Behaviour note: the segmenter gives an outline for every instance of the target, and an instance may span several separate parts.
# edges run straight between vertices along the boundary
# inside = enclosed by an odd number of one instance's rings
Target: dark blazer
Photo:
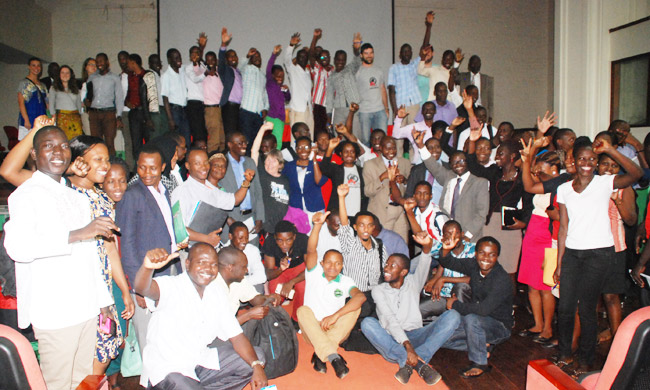
[[[327,208],[329,210],[337,209],[339,205],[337,191],[338,186],[345,182],[344,171],[344,166],[336,164],[331,162],[331,157],[325,157],[320,163],[320,167],[323,174],[331,179],[332,183],[332,191]],[[368,197],[365,196],[364,187],[363,169],[359,165],[357,167],[359,174],[361,193],[361,211],[366,211],[368,204]]]
[[[307,168],[307,172],[305,176],[303,190],[301,191],[298,179],[296,160],[287,162],[286,161],[282,174],[288,178],[290,183],[290,191],[289,206],[303,210],[302,202],[303,198],[307,210],[315,212],[325,209],[324,201],[322,197],[321,188],[327,181],[327,177],[323,175],[319,183],[315,183],[314,174],[314,162],[310,160]]]
[[[481,237],[483,228],[489,209],[489,199],[488,180],[470,174],[469,177],[463,187],[455,212],[455,218],[461,225],[464,232],[470,232],[472,236],[471,241],[475,242]],[[451,210],[445,209],[445,204],[444,200],[448,191],[454,192],[454,188],[449,188],[450,181],[458,176],[454,172],[447,168],[443,167],[441,163],[432,158],[428,158],[424,163],[426,167],[443,187],[443,190],[441,195],[440,206],[443,211],[449,214]]]
[[[217,70],[222,82],[223,86],[222,96],[220,102],[220,106],[225,105],[228,101],[231,90],[235,80],[235,70],[227,64],[226,57],[225,52],[226,54],[227,49],[220,49],[218,53],[218,65]]]
[[[482,106],[486,108],[488,112],[488,116],[494,117],[493,105],[494,95],[494,80],[492,76],[489,76],[483,73],[479,72],[481,80],[479,88],[480,88],[480,97]],[[461,91],[466,87],[471,84],[471,72],[461,72],[458,77]]]
[[[139,178],[126,191],[123,198],[116,206],[116,223],[120,229],[121,235],[120,245],[122,266],[131,283],[134,283],[135,276],[142,264],[147,251],[158,248],[164,248],[169,251],[172,245],[172,240],[170,236],[162,213],[155,199],[149,190]],[[169,275],[172,262],[163,268],[154,272],[154,276]],[[170,202],[168,190],[166,196],[168,202]]]
[[[416,185],[420,182],[426,180],[426,173],[427,169],[424,163],[420,163],[412,167],[410,174],[407,180],[407,185],[404,197],[407,198],[413,197]],[[448,163],[443,162],[442,164],[444,168],[449,168]]]

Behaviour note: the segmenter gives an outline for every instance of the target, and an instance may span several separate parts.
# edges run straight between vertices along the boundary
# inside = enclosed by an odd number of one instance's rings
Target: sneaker
[[[427,364],[424,364],[418,371],[419,376],[424,380],[427,385],[433,385],[437,383],[441,380],[442,376],[437,371]]]
[[[403,384],[407,384],[413,371],[413,367],[409,366],[411,365],[406,364],[406,365],[400,368],[395,375],[395,377],[399,382]]]
[[[349,373],[349,369],[346,364],[345,360],[341,357],[331,360],[331,364],[335,371],[336,375],[338,378],[342,379]]]

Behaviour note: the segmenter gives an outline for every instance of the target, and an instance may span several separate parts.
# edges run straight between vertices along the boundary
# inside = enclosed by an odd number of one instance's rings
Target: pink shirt
[[[428,127],[424,121],[416,122],[402,127],[402,119],[396,116],[393,123],[393,131],[392,136],[396,138],[404,138],[408,139],[412,146],[414,151],[411,156],[411,162],[414,164],[418,164],[422,162],[418,148],[413,139],[411,132],[414,127],[417,131],[421,131],[425,132],[423,142],[425,142],[432,137],[432,132],[430,127]]]
[[[223,90],[223,84],[217,73],[213,76],[207,76],[203,81],[203,96],[205,105],[218,105],[220,102]],[[194,66],[195,72],[199,71],[203,71],[199,66]]]

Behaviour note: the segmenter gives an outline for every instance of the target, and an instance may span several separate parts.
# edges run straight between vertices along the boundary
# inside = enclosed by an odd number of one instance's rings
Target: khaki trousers
[[[51,330],[45,330],[34,327],[35,337],[38,341],[41,371],[48,390],[75,390],[86,376],[93,374],[93,362],[95,351],[97,333],[98,318],[94,317],[82,323],[61,329]]]
[[[348,337],[360,313],[360,309],[344,315],[333,325],[327,331],[323,331],[311,308],[302,305],[297,312],[298,321],[304,338],[307,342],[313,346],[316,354],[320,360],[326,362],[329,355],[336,354],[340,343]]]
[[[204,111],[205,124],[208,136],[207,145],[207,149],[208,153],[218,150],[223,152],[225,149],[225,140],[224,127],[222,117],[221,108],[217,107],[205,106]]]

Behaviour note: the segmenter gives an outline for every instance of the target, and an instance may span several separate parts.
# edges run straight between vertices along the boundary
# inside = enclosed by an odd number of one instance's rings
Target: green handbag
[[[142,371],[142,360],[140,352],[140,349],[133,326],[132,321],[129,319],[127,326],[127,335],[125,338],[124,348],[122,356],[120,369],[123,377],[139,376]]]

